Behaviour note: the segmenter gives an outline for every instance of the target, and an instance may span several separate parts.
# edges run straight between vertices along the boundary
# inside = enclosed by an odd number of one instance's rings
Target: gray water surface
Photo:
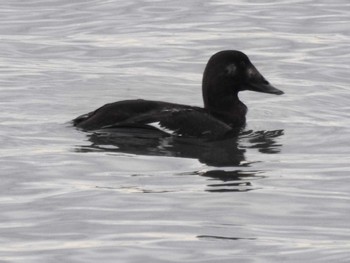
[[[325,1],[238,1],[218,0],[156,1],[138,0],[122,1],[13,0],[2,2],[0,10],[0,176],[0,262],[275,262],[349,262],[350,254],[350,117],[349,71],[350,67],[350,4],[347,0]],[[246,131],[236,139],[208,144],[171,138],[117,137],[108,141],[72,128],[69,121],[106,103],[124,99],[144,98],[201,106],[201,78],[206,62],[213,53],[227,49],[243,50],[266,78],[286,94],[279,96],[244,91],[239,96],[249,108]]]

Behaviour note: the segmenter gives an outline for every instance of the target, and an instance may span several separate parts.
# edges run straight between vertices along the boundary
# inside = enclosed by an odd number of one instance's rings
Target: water
[[[0,262],[277,262],[348,262],[350,255],[349,201],[350,197],[350,164],[349,133],[350,5],[347,0],[329,1],[198,1],[110,1],[106,0],[72,1],[24,1],[14,0],[1,3],[0,28],[0,125],[1,155],[0,216]],[[202,106],[200,83],[205,63],[212,54],[223,49],[235,49],[244,51],[263,75],[286,94],[282,96],[245,92],[239,95],[249,108],[247,130],[236,140],[206,143],[166,138],[145,138],[137,134],[106,138],[73,129],[67,121],[111,101],[136,98],[163,100]]]

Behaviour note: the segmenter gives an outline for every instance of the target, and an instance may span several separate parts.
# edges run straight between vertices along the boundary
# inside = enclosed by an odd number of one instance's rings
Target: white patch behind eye
[[[231,64],[226,67],[226,72],[230,75],[234,75],[236,74],[237,66],[235,64]]]

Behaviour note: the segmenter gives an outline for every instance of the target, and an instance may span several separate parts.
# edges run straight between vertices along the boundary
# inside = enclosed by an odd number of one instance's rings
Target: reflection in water
[[[210,170],[200,175],[211,179],[208,180],[215,182],[207,185],[208,187],[207,192],[247,192],[255,189],[250,181],[258,179],[265,177],[263,176],[259,176],[259,171],[249,171],[235,170],[231,171],[219,170]],[[214,183],[218,181],[221,183]]]
[[[198,159],[202,163],[212,166],[222,167],[229,166],[246,166],[244,154],[246,149],[255,148],[263,153],[278,153],[282,145],[276,143],[275,139],[283,134],[283,130],[267,131],[246,131],[237,136],[221,140],[211,141],[194,138],[187,138],[170,136],[161,132],[156,130],[119,128],[119,129],[100,130],[87,135],[91,145],[78,147],[75,151],[84,152],[98,151],[109,152],[119,152],[139,155],[156,156],[167,156]]]
[[[262,153],[271,154],[279,153],[282,145],[276,142],[276,138],[283,136],[283,130],[265,131],[247,131],[243,132],[238,136],[221,140],[211,141],[201,139],[193,138],[174,137],[154,130],[118,128],[120,129],[115,129],[96,131],[87,135],[91,145],[89,146],[79,146],[75,151],[84,152],[98,151],[109,152],[119,152],[139,155],[158,156],[168,156],[184,158],[193,158],[209,166],[222,167],[238,167],[242,168],[250,165],[246,160],[244,154],[246,150],[252,148],[256,149]],[[255,179],[263,178],[258,171],[244,171],[241,169],[227,171],[223,169],[217,169],[204,172],[195,172],[189,173],[209,178],[208,192],[221,192],[234,191],[241,192],[255,189],[250,182]]]
[[[241,240],[256,240],[256,238],[247,238],[231,237],[224,237],[220,236],[206,235],[201,235],[197,236],[197,238],[202,239],[211,239],[228,240],[234,240],[232,241]]]
[[[281,144],[277,144],[275,140],[274,139],[283,135],[284,131],[284,130],[262,131],[256,131],[254,132],[250,130],[250,131],[240,135],[241,138],[247,137],[249,141],[249,145],[244,148],[255,148],[259,150],[259,152],[264,153],[271,153],[271,154],[280,152]]]

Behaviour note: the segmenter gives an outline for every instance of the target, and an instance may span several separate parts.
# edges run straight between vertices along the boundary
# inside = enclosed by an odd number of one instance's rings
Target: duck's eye
[[[225,68],[225,72],[227,75],[231,75],[231,76],[235,75],[237,70],[237,66],[235,64],[231,64],[229,65]]]

